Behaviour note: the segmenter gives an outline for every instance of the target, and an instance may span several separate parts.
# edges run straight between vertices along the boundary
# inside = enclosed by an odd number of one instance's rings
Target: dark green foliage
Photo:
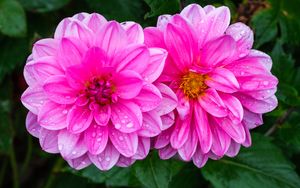
[[[300,141],[300,27],[300,0],[155,0],[0,0],[0,187],[99,187],[188,188],[208,187],[227,188],[271,188],[300,187],[299,171]],[[138,22],[143,26],[155,26],[158,15],[178,13],[182,8],[191,3],[198,3],[202,6],[209,4],[217,6],[226,5],[231,9],[233,23],[239,20],[246,20],[255,32],[255,47],[271,56],[273,60],[272,72],[278,77],[279,81],[277,96],[280,104],[276,110],[264,116],[264,125],[254,130],[252,136],[253,142],[251,148],[242,148],[238,156],[234,158],[224,158],[218,161],[210,160],[203,169],[198,169],[191,163],[182,162],[176,159],[161,161],[153,150],[145,160],[137,162],[129,168],[120,168],[116,167],[106,172],[101,172],[94,165],[79,171],[71,170],[60,156],[46,153],[42,151],[37,140],[28,134],[25,128],[26,109],[20,104],[20,95],[27,87],[22,74],[22,70],[34,42],[41,38],[52,37],[56,26],[62,19],[80,12],[99,12],[109,20],[114,19],[120,22],[130,20]],[[257,2],[260,6],[252,12]]]

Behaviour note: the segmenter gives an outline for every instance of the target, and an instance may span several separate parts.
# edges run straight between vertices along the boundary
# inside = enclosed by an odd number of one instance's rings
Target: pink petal
[[[156,86],[159,90],[160,91],[162,96],[162,100],[159,106],[155,109],[158,113],[159,115],[163,115],[167,114],[171,112],[176,108],[178,103],[176,94],[172,91],[169,87],[162,83],[157,83]]]
[[[24,106],[33,113],[36,114],[38,114],[45,101],[47,100],[47,98],[43,90],[43,88],[38,85],[34,85],[36,86],[29,87],[25,90],[21,97],[21,101]]]
[[[242,92],[245,94],[251,96],[251,97],[259,100],[263,100],[272,96],[276,93],[277,89],[277,87],[274,87],[276,88],[261,90],[248,91]]]
[[[161,74],[163,70],[167,56],[167,51],[161,48],[149,48],[150,56],[149,62],[147,67],[141,74],[145,79],[147,81],[151,83],[155,81]]]
[[[235,96],[240,100],[240,101],[244,107],[245,107],[250,111],[256,113],[265,113],[269,112],[273,110],[277,107],[278,103],[276,96],[273,96],[264,100],[258,100],[246,95],[240,93]]]
[[[142,125],[142,113],[140,109],[135,103],[131,102],[129,102],[119,101],[118,103],[111,106],[112,110],[111,119],[114,126],[114,127],[122,132],[127,133],[131,133],[136,131],[140,129]]]
[[[191,128],[190,134],[189,132],[188,138],[184,145],[180,148],[178,149],[178,153],[183,160],[185,161],[189,161],[191,160],[193,156],[196,151],[198,141],[198,137],[196,131],[192,129]]]
[[[154,148],[159,149],[160,149],[166,146],[170,143],[170,138],[173,131],[173,127],[170,128],[166,130],[161,132],[161,134],[159,134],[156,138],[155,136]]]
[[[109,57],[113,57],[117,51],[118,51],[127,45],[127,37],[125,31],[121,26],[120,24],[115,21],[109,21],[111,22],[107,22],[102,28],[99,33],[95,34],[99,37],[96,38],[95,44],[99,45],[100,48],[106,51]]]
[[[199,98],[198,100],[202,108],[207,112],[212,115],[216,117],[223,117],[227,116],[228,112],[226,108],[224,103],[220,97],[217,91],[211,88],[210,88],[206,90],[204,95]]]
[[[125,156],[120,155],[118,162],[117,161],[116,166],[121,167],[127,167],[132,165],[136,160],[131,158],[123,157]]]
[[[272,65],[272,61],[271,57],[267,54],[263,52],[256,50],[252,49],[249,54],[248,56],[249,58],[253,58],[259,60],[259,62],[267,71],[271,71]]]
[[[64,73],[63,71],[57,63],[55,58],[50,56],[48,56],[40,58],[33,64],[32,65],[35,70],[34,72],[35,78],[41,82],[45,81],[45,80],[51,76],[56,75],[63,75]]]
[[[138,73],[142,73],[147,67],[148,63],[150,59],[150,53],[148,49],[145,45],[141,44],[137,45],[132,45],[119,52],[114,58],[112,62],[112,66],[116,67],[116,71],[119,72],[125,70],[130,70],[134,71]]]
[[[157,47],[161,48],[166,49],[164,41],[164,36],[162,31],[161,31],[156,27],[148,27],[144,29],[145,41],[144,43],[149,47]]]
[[[239,84],[237,80],[232,72],[224,68],[217,68],[212,72],[208,74],[209,78],[205,81],[206,84],[212,88],[217,89],[215,90],[221,91],[227,93],[233,93],[239,90]]]
[[[231,143],[229,148],[227,152],[226,153],[227,156],[231,157],[235,157],[238,153],[240,149],[241,145],[241,144],[234,142],[236,141],[231,140]]]
[[[87,152],[87,148],[83,139],[83,138],[84,137],[79,134],[75,134],[71,133],[66,129],[62,129],[64,130],[60,130],[58,136],[58,148],[63,158],[68,159],[74,159],[79,157],[83,155]]]
[[[133,44],[133,43],[142,44],[144,43],[144,37],[143,28],[138,24],[134,22],[128,21],[130,22],[125,22],[121,23],[122,26],[125,30],[127,35],[128,41],[128,43]]]
[[[58,146],[58,135],[59,131],[52,131],[42,128],[41,129],[39,136],[39,142],[43,150],[49,153],[59,153]]]
[[[157,28],[162,31],[163,31],[165,30],[167,25],[170,21],[170,20],[172,17],[172,15],[166,14],[162,15],[160,15],[157,20]]]
[[[74,159],[68,159],[67,161],[69,165],[73,168],[77,170],[81,170],[81,169],[85,168],[91,164],[91,162],[87,154],[84,155]]]
[[[238,77],[238,83],[239,81],[241,91],[246,91],[259,90],[263,90],[272,89],[276,87],[278,83],[278,79],[275,76],[271,75],[264,75],[260,74],[262,75],[254,75],[248,76]]]
[[[181,120],[182,118],[182,120],[187,118],[187,117],[190,113],[191,109],[189,99],[185,97],[185,96],[182,91],[178,90],[176,94],[178,99],[178,103],[176,108],[178,112],[178,114],[180,118]]]
[[[91,14],[85,12],[81,12],[81,13],[76,14],[73,16],[71,17],[76,20],[82,21]]]
[[[212,11],[216,9],[214,6],[210,5],[206,5],[203,9],[205,12],[207,14]]]
[[[143,81],[140,75],[137,73],[133,71],[129,70],[125,70],[119,73],[118,74],[116,80],[115,79],[116,85],[116,93],[120,98],[127,99],[131,99],[137,96],[141,90],[143,85]]]
[[[236,142],[241,144],[242,143],[245,141],[245,131],[243,125],[240,123],[236,123],[229,118],[220,118],[215,120],[217,121],[217,122],[220,127]]]
[[[207,154],[203,154],[200,148],[198,147],[194,155],[193,156],[193,160],[194,166],[195,164],[198,168],[202,168],[206,163],[208,159],[208,155]]]
[[[174,149],[170,146],[172,145],[169,145],[161,149],[159,149],[158,153],[160,158],[164,160],[170,159],[172,157],[177,153],[177,150]]]
[[[40,110],[39,114],[38,115],[38,123],[43,127],[50,130],[58,130],[63,129],[67,127],[67,121],[66,123],[67,114],[69,109],[66,105],[62,105],[49,101],[47,102],[46,102]]]
[[[29,86],[32,86],[37,84],[37,79],[35,77],[35,71],[36,71],[33,66],[34,65],[34,61],[32,59],[32,55],[30,55],[27,60],[26,64],[24,68],[24,73],[23,71],[24,78],[26,82]]]
[[[195,27],[199,26],[199,24],[205,17],[205,13],[203,9],[200,5],[196,4],[190,4],[183,9],[180,14],[181,15],[188,19],[193,26]]]
[[[95,13],[94,13],[90,14],[91,15],[85,17],[82,21],[85,25],[86,24],[93,32],[94,33],[100,32],[99,31],[104,24],[108,22],[107,21],[102,15]]]
[[[55,39],[61,39],[63,36],[68,25],[68,23],[69,25],[72,19],[70,18],[66,18],[62,20],[58,25],[55,31],[54,36]]]
[[[152,137],[156,136],[161,133],[162,122],[160,116],[155,111],[151,111],[149,112],[144,112],[143,115],[143,123],[141,128],[138,132],[138,135],[141,136],[148,137]]]
[[[199,143],[201,147],[200,148],[203,153],[207,153],[211,148],[213,140],[212,139],[212,133],[210,127],[209,120],[208,122],[207,114],[198,103],[195,103],[194,110],[194,118],[193,122],[198,135]]]
[[[204,65],[206,67],[212,67],[217,66],[221,64],[226,64],[226,62],[230,62],[230,61],[234,54],[236,49],[236,44],[234,40],[231,36],[225,35],[211,41],[206,44],[205,45],[201,54],[201,60],[200,65]]]
[[[47,56],[54,56],[56,53],[58,46],[59,43],[58,40],[53,39],[49,38],[45,38],[47,39],[42,39],[36,42],[33,46],[32,53],[33,59],[36,59]]]
[[[108,144],[104,151],[101,153],[97,155],[93,155],[89,153],[89,157],[92,162],[101,170],[105,170],[105,171],[110,169],[118,162],[120,154],[114,147],[111,143],[108,143]]]
[[[243,23],[237,22],[239,23],[235,23],[229,26],[226,31],[226,34],[232,36],[237,43],[237,54],[239,58],[243,57],[249,54],[250,50],[252,47],[254,40],[254,38],[252,30],[247,26]]]
[[[131,157],[136,153],[138,145],[138,137],[137,133],[123,133],[113,128],[111,128],[109,133],[109,137],[112,143],[119,152],[126,157]]]
[[[214,123],[211,127],[213,139],[212,148],[211,146],[211,151],[218,156],[223,156],[227,151],[230,145],[231,140],[229,136],[214,122]]]
[[[254,112],[249,111],[246,109],[244,109],[244,114],[243,123],[246,125],[247,129],[252,129],[257,127],[258,126],[263,124],[262,114],[252,113]]]
[[[86,45],[86,46],[91,47],[93,40],[93,34],[92,30],[89,29],[86,25],[81,22],[76,20],[72,20],[68,25],[66,28],[65,32],[63,36],[63,37],[70,38],[76,38],[78,39]]]
[[[84,133],[84,139],[86,144],[88,148],[88,150],[91,154],[96,155],[100,153],[106,148],[108,141],[108,130],[107,126],[101,126],[94,124],[95,125],[91,125]]]
[[[161,116],[162,124],[161,130],[162,129],[163,130],[165,130],[171,127],[175,122],[175,116],[173,111],[169,113]]]
[[[57,56],[59,60],[59,62],[61,66],[64,70],[69,67],[73,65],[79,64],[83,61],[82,60],[84,54],[87,50],[87,46],[78,39],[72,38],[62,38],[60,44],[58,54]]]
[[[204,9],[207,14],[205,21],[205,27],[203,28],[207,33],[205,39],[206,39],[205,42],[210,41],[214,39],[223,35],[229,25],[230,21],[230,11],[228,7],[223,6],[213,9],[206,7],[204,7]]]
[[[224,103],[229,110],[232,114],[238,121],[239,122],[241,122],[243,118],[243,107],[239,100],[235,97],[231,95],[223,93],[221,93],[220,96],[222,99]]]
[[[173,148],[178,149],[180,148],[187,142],[190,130],[190,124],[191,118],[187,118],[186,120],[182,121],[179,119],[177,119],[177,120],[174,126],[176,126],[175,127],[170,139],[170,142]]]
[[[173,59],[178,67],[183,70],[189,67],[193,61],[193,56],[194,44],[195,46],[193,39],[187,34],[189,33],[178,26],[170,23],[167,26],[166,31],[164,34],[164,38],[166,46],[168,50],[169,54]]]
[[[93,112],[94,119],[98,125],[102,125],[103,126],[107,125],[110,119],[111,115],[111,107],[109,105],[101,106],[97,105],[97,109],[96,107]]]
[[[139,139],[137,151],[133,156],[132,158],[134,159],[141,160],[146,158],[150,150],[150,139],[148,138],[143,137],[139,137]]]
[[[77,92],[72,88],[68,84],[66,76],[60,75],[56,76],[52,76],[46,80],[43,86],[45,93],[49,99],[57,103],[62,104],[73,104],[76,100],[76,96]]]
[[[26,128],[29,133],[33,136],[37,138],[39,137],[41,129],[41,127],[38,123],[37,120],[37,116],[31,112],[30,111],[27,113],[26,120]]]
[[[67,116],[67,120],[68,130],[74,134],[83,132],[84,131],[91,125],[93,119],[93,115],[89,109],[85,107],[77,107],[75,104],[70,110],[70,111]]]
[[[160,104],[161,106],[162,99],[161,92],[160,94],[159,88],[158,88],[151,84],[145,84],[139,94],[133,99],[135,103],[139,105],[141,110],[144,112],[147,112],[157,108]]]
[[[246,135],[246,139],[245,139],[244,143],[241,144],[245,147],[250,147],[252,143],[250,131],[248,130],[245,124],[243,124],[245,131]]]

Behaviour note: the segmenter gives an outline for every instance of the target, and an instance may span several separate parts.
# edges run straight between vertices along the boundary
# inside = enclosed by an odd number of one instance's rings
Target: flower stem
[[[62,166],[64,161],[60,158],[58,158],[53,167],[51,171],[48,179],[44,187],[45,188],[51,188],[52,185],[56,175],[60,170]]]
[[[275,122],[271,128],[265,133],[265,136],[269,136],[275,132],[277,128],[283,124],[287,119],[289,116],[294,110],[294,108],[292,107],[290,108],[283,113]]]

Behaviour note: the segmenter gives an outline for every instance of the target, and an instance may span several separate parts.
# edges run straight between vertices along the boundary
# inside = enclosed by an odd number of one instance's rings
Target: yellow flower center
[[[179,88],[182,89],[182,90],[185,95],[186,96],[191,99],[195,99],[205,91],[208,87],[205,83],[205,81],[207,78],[207,76],[202,74],[200,74],[193,72],[189,72],[183,76],[181,80],[181,82]]]

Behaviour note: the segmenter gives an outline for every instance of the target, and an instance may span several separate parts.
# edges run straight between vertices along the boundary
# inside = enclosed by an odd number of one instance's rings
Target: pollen
[[[185,95],[186,96],[191,99],[195,99],[203,93],[208,87],[205,83],[205,81],[207,78],[207,76],[202,74],[200,74],[193,72],[189,72],[183,76],[180,83],[179,88],[182,89],[182,90]]]

